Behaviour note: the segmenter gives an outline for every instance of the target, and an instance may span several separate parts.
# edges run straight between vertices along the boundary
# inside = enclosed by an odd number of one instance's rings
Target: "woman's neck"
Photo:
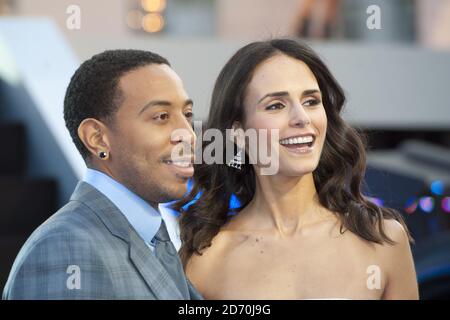
[[[265,229],[269,227],[270,229],[274,228],[281,236],[289,237],[295,234],[304,226],[312,223],[323,218],[324,211],[321,207],[317,200],[317,194],[312,173],[299,177],[290,177],[278,175],[268,176],[257,175],[256,180],[256,188],[254,197],[246,208],[253,225],[256,223]]]

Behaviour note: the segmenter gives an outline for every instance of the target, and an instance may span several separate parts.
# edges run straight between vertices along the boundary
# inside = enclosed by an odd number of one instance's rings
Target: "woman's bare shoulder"
[[[392,240],[392,244],[387,242],[379,243],[372,242],[362,238],[356,234],[344,228],[344,232],[338,235],[345,241],[343,241],[347,248],[352,248],[352,251],[356,254],[360,253],[362,256],[366,256],[369,260],[377,261],[386,266],[394,263],[400,257],[399,253],[403,253],[403,256],[410,248],[408,235],[405,229],[401,223],[394,219],[384,219],[381,221],[384,232],[388,238]]]
[[[213,295],[223,280],[223,274],[226,270],[227,261],[231,259],[229,254],[232,252],[233,245],[236,241],[236,233],[228,230],[222,230],[211,240],[211,245],[201,250],[200,254],[194,253],[190,258],[186,266],[186,273],[189,279],[204,297],[209,297]]]
[[[394,219],[384,219],[383,221],[387,234],[393,241],[401,243],[408,243],[409,241],[407,233],[405,229],[402,224],[398,221]]]
[[[384,293],[384,299],[417,299],[418,295],[417,282],[413,258],[410,246],[410,239],[407,232],[401,223],[393,219],[385,219],[383,222],[385,233],[393,242],[393,244],[386,243],[379,246],[380,261],[385,267],[387,282],[387,288]]]
[[[402,224],[398,221],[394,219],[383,219],[382,223],[384,231],[386,235],[393,243],[391,244],[384,242],[380,247],[385,250],[397,250],[405,246],[409,247],[409,238],[407,233],[405,229]]]
[[[200,250],[200,254],[196,253],[193,254],[189,261],[189,265],[193,267],[197,270],[199,270],[209,266],[209,267],[213,267],[214,265],[221,264],[221,260],[225,259],[230,248],[234,247],[237,238],[239,238],[239,234],[233,230],[221,229],[213,238],[210,245]]]
[[[410,251],[410,241],[407,232],[401,223],[394,219],[383,219],[382,223],[384,231],[386,235],[393,243],[384,242],[383,244],[377,245],[377,250],[382,257],[389,259],[394,259],[394,261],[400,257],[403,252],[404,255],[405,251]]]

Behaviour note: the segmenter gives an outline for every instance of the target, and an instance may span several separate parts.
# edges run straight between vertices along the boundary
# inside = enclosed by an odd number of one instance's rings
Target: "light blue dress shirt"
[[[84,177],[83,181],[90,184],[108,198],[123,214],[131,225],[150,248],[153,252],[154,249],[152,240],[158,231],[160,227],[162,219],[161,214],[144,200],[131,191],[123,185],[107,175],[99,171],[88,168]]]

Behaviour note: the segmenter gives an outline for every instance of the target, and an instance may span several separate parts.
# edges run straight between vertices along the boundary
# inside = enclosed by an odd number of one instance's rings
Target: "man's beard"
[[[163,183],[159,183],[158,180],[165,181],[162,179],[158,179],[152,174],[145,174],[136,169],[132,169],[128,166],[129,169],[122,173],[123,182],[127,188],[147,202],[153,205],[155,204],[169,202],[181,198],[186,190],[172,190],[176,188],[166,187]],[[154,172],[159,172],[155,168]],[[181,189],[180,187],[175,189]]]

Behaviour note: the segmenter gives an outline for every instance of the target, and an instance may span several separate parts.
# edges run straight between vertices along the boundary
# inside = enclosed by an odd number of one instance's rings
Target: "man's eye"
[[[280,103],[277,103],[270,105],[265,108],[265,110],[275,110],[284,108],[284,105]]]
[[[185,113],[185,117],[189,119],[193,118],[193,114],[194,116],[193,112],[189,111]]]
[[[305,101],[304,105],[309,106],[313,106],[317,105],[321,103],[321,101],[317,99],[310,99],[306,101]]]

